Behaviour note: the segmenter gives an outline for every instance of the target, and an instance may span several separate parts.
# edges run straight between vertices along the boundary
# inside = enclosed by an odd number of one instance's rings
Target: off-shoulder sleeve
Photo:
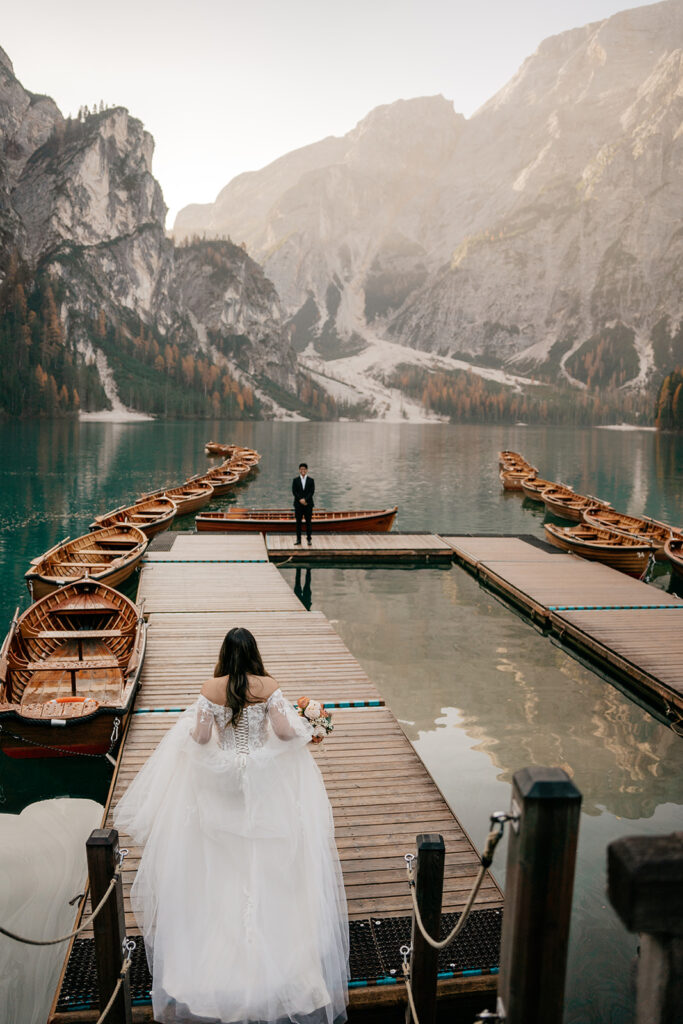
[[[281,689],[276,689],[266,702],[266,708],[270,724],[275,734],[280,740],[289,741],[297,739],[306,743],[310,741],[312,734],[312,728],[309,722],[297,714],[290,703],[283,695]]]
[[[204,697],[200,695],[197,701],[197,707],[195,724],[191,734],[192,738],[199,744],[206,744],[210,739],[212,734],[214,719],[214,715],[211,703]]]

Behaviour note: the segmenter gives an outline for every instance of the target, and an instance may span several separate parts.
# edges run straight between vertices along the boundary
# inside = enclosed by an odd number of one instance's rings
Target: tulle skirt
[[[189,736],[193,717],[187,712],[167,735],[126,792],[115,812],[115,826],[145,847],[131,893],[133,910],[144,937],[153,982],[152,995],[155,1020],[162,1022],[198,1022],[216,1024],[286,1024],[332,1024],[346,1020],[348,961],[348,930],[345,895],[334,838],[331,809],[320,773],[307,748],[295,744],[274,756],[267,746],[246,756],[222,750],[215,741],[201,747]]]

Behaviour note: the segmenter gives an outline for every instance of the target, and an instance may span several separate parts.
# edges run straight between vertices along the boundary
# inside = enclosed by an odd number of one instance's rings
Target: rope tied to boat
[[[39,940],[27,938],[0,926],[0,934],[23,944],[34,946],[52,946],[69,940],[85,930],[93,922],[105,905],[120,880],[123,862],[129,851],[125,848],[118,850],[119,863],[113,874],[108,887],[92,914],[78,927],[66,935],[47,940]]]

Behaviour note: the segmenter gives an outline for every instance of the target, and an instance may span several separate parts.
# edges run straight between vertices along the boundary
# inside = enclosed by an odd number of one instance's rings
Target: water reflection
[[[324,612],[382,693],[466,829],[481,848],[491,810],[508,808],[511,777],[522,765],[560,765],[573,777],[583,796],[567,987],[566,1024],[626,1024],[633,1018],[629,973],[635,942],[615,917],[605,897],[606,846],[623,834],[659,834],[683,828],[683,742],[673,732],[501,605],[467,573],[455,567],[449,570],[315,569],[315,609]],[[503,882],[505,850],[496,858],[495,875]],[[294,585],[294,570],[285,568],[282,574]]]
[[[304,582],[302,587],[302,569],[300,566],[296,571],[294,586],[294,592],[296,596],[301,602],[308,612],[311,608],[312,602],[311,579],[311,570],[309,566],[305,570]]]
[[[559,765],[571,773],[584,796],[584,813],[593,815],[605,810],[623,819],[648,819],[659,804],[682,800],[683,746],[681,739],[616,689],[506,610],[464,572],[455,568],[448,571],[332,571],[332,587],[324,569],[316,571],[316,607],[329,606],[350,649],[359,657],[398,717],[412,723],[404,728],[414,742],[425,732],[447,728],[442,718],[448,708],[456,709],[460,726],[474,742],[474,749],[486,753],[500,781],[509,782],[521,764]]]

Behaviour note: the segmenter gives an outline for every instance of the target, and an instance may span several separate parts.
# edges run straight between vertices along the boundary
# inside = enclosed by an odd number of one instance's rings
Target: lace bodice
[[[223,749],[232,751],[241,758],[252,754],[266,743],[272,731],[278,739],[287,741],[296,737],[310,739],[311,729],[307,722],[300,718],[278,688],[266,701],[249,705],[244,708],[237,725],[232,726],[232,709],[215,703],[202,695],[198,698],[196,723],[192,737],[201,745],[210,741],[215,724],[218,745]]]

